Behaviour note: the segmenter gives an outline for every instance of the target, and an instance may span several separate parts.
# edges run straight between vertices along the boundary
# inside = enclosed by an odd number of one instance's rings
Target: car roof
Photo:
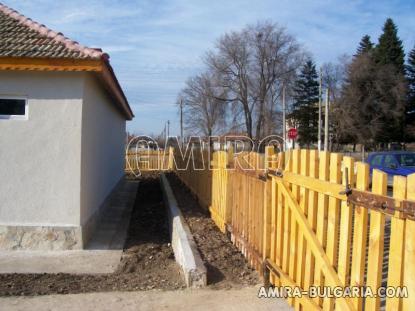
[[[382,155],[399,154],[415,154],[415,152],[409,151],[385,151],[381,152],[373,152],[369,153],[369,156],[378,155]]]

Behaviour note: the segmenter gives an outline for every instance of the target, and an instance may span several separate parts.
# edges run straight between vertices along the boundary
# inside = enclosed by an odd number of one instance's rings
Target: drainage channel
[[[241,288],[259,284],[260,280],[256,271],[250,268],[245,258],[242,254],[232,243],[216,226],[210,216],[209,211],[202,207],[188,189],[177,177],[173,172],[165,175],[174,194],[179,208],[189,228],[202,260],[207,270],[207,284],[210,288],[217,289]]]

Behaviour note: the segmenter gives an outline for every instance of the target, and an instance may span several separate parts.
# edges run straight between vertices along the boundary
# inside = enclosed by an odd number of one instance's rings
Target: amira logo
[[[249,158],[252,152],[257,152],[259,153],[269,146],[273,147],[276,153],[283,151],[285,143],[283,137],[276,135],[271,135],[264,138],[258,144],[246,136],[237,136],[233,135],[224,137],[214,136],[207,137],[195,136],[190,136],[185,147],[181,144],[178,136],[171,136],[166,139],[164,148],[160,148],[156,140],[149,136],[136,136],[129,141],[126,148],[126,170],[130,172],[137,177],[141,175],[140,167],[149,162],[151,157],[156,157],[159,164],[162,158],[168,157],[169,146],[174,148],[174,155],[172,159],[173,170],[188,170],[191,164],[193,170],[212,170],[215,168],[204,163],[211,163],[213,151],[227,151],[232,153],[235,166],[239,166],[245,170],[254,170],[261,169],[261,160],[259,157],[256,162]],[[276,159],[265,159],[269,161],[276,161]]]

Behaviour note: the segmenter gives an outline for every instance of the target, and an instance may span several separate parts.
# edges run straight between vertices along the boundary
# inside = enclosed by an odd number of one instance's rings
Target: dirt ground
[[[41,274],[0,274],[0,296],[40,295],[114,291],[125,291],[159,289],[166,289],[173,290],[185,287],[179,268],[174,259],[174,255],[169,243],[169,236],[166,212],[162,199],[161,190],[157,175],[145,175],[141,179],[129,227],[128,235],[124,250],[119,267],[115,273],[103,275]]]
[[[197,200],[174,174],[168,174],[167,176],[174,193],[179,206],[190,228],[202,258],[207,268],[207,278],[209,287],[217,289],[241,287],[258,284],[260,283],[257,272],[250,268],[244,257],[225,235],[218,229],[210,217],[209,212],[198,204]]]
[[[155,289],[168,290],[183,289],[185,286],[179,266],[175,262],[173,252],[169,242],[169,237],[166,210],[162,200],[162,196],[158,174],[144,174],[140,179],[140,183],[129,227],[127,239],[119,267],[115,273],[102,275],[42,274],[0,274],[0,296],[32,296],[56,294],[70,294],[94,292],[123,291],[150,290]],[[208,285],[213,289],[241,288],[259,283],[258,274],[249,267],[243,256],[231,242],[218,229],[210,218],[208,212],[199,206],[196,200],[174,175],[170,174],[168,177],[180,207],[191,230],[208,272]]]

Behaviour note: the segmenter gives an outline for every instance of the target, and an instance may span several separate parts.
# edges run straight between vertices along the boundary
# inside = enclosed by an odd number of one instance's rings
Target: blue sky
[[[236,30],[260,20],[271,20],[285,26],[312,55],[318,64],[328,61],[335,61],[340,54],[353,54],[361,37],[367,33],[376,42],[386,17],[392,17],[397,25],[407,53],[415,45],[415,0],[353,0],[349,1],[341,0],[330,1],[326,0],[240,0],[236,1],[226,0],[177,0],[163,1],[153,0],[125,1],[103,0],[75,0],[67,1],[45,0],[2,0],[5,4],[19,11],[23,14],[85,45],[92,47],[100,47],[110,54],[112,64],[137,118],[127,124],[130,131],[141,134],[160,134],[167,119],[171,120],[171,134],[178,134],[178,115],[175,103],[178,93],[189,76],[203,69],[201,58],[207,50],[213,47],[216,39],[226,31]]]

